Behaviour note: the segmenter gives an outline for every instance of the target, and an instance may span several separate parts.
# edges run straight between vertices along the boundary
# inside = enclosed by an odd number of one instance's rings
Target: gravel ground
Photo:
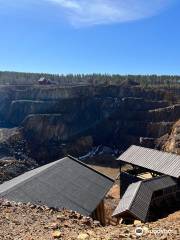
[[[153,223],[144,224],[138,223],[131,225],[126,225],[108,226],[104,227],[100,226],[98,222],[74,212],[65,210],[63,211],[56,211],[45,206],[38,206],[30,204],[12,203],[1,200],[0,205],[0,240],[49,240],[54,239],[75,240],[108,240],[131,239],[156,239],[165,240],[167,239],[180,240],[180,211],[170,215],[166,218]],[[144,232],[142,236],[138,237],[135,231],[140,226],[140,231]]]

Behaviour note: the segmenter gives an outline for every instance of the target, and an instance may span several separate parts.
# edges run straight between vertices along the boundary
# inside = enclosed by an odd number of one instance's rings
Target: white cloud
[[[77,2],[79,1],[69,0],[48,0],[55,3],[56,3],[65,8],[77,10],[81,8],[81,5]]]
[[[124,22],[136,20],[148,17],[155,15],[165,8],[176,0],[45,0],[52,3],[57,4],[60,8],[64,10],[65,15],[70,23],[76,26],[81,26],[92,25],[113,23],[120,22]]]

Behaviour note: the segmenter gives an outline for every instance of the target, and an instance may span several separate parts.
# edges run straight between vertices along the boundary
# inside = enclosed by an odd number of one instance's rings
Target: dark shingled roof
[[[160,173],[171,176],[176,178],[180,178],[180,156],[178,155],[151,149],[133,145],[131,147],[126,150],[123,154],[119,156],[118,160],[141,167]]]
[[[160,176],[162,177],[158,177],[137,182],[130,185],[120,201],[119,204],[115,210],[113,214],[113,216],[122,216],[125,214],[123,213],[128,213],[138,219],[144,222],[146,222],[147,221],[148,213],[151,202],[152,196],[154,192],[160,190],[176,186],[176,182],[169,176]]]
[[[20,202],[30,202],[35,204],[39,204],[46,205],[50,207],[61,208],[65,208],[76,211],[84,215],[90,215],[96,208],[109,190],[112,186],[114,182],[112,179],[92,169],[88,166],[77,160],[71,157],[67,157],[28,172],[22,175],[0,185],[0,196],[9,200]]]

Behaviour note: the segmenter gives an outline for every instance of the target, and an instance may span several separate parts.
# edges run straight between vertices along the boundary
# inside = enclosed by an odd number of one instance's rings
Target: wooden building
[[[39,85],[48,85],[52,84],[51,80],[44,78],[46,77],[41,77],[38,81]]]
[[[113,214],[113,218],[114,217],[122,218],[130,222],[137,219],[143,222],[146,222],[153,218],[153,208],[157,208],[159,206],[164,202],[168,204],[171,200],[175,200],[176,196],[176,189],[177,185],[176,181],[172,178],[168,176],[160,176],[162,177],[157,177],[145,180],[130,184],[119,203]]]
[[[20,202],[46,205],[50,207],[61,209],[64,208],[72,210],[86,216],[92,216],[104,225],[106,221],[105,217],[104,202],[104,198],[114,183],[114,180],[100,173],[74,158],[70,156],[64,158],[33,170],[0,185],[0,197],[13,201]]]
[[[117,217],[121,217],[125,219],[138,219],[145,222],[153,217],[153,210],[158,211],[158,206],[162,206],[164,203],[168,205],[168,207],[174,203],[180,201],[180,156],[175,154],[168,153],[152,149],[136,146],[133,145],[124,152],[118,159],[120,162],[120,188],[122,188],[119,204],[113,214],[113,216]],[[127,173],[122,171],[122,165],[125,164],[131,165],[131,170]],[[140,179],[140,175],[143,173],[148,173],[151,177],[148,179]]]

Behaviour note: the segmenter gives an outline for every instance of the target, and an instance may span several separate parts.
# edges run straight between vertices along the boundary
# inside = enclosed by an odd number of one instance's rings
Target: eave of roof
[[[26,202],[28,197],[28,202],[39,201],[49,206],[60,207],[58,208],[65,207],[77,211],[80,209],[79,213],[86,215],[90,215],[96,208],[102,200],[113,185],[115,180],[97,171],[89,166],[70,156],[61,159],[54,162],[30,171],[0,185],[0,196],[8,199],[14,201],[19,201]],[[48,188],[52,191],[49,192],[48,192]],[[63,189],[63,193],[62,195],[61,189]],[[47,191],[50,195],[46,194]],[[52,197],[55,199],[50,200]],[[71,205],[74,208],[70,208]],[[55,197],[58,195],[60,197]],[[38,192],[42,192],[42,194]]]
[[[180,178],[180,157],[179,155],[163,152],[156,150],[142,147],[133,145],[131,147],[126,150],[123,154],[121,154],[117,160],[140,167],[151,170],[151,171],[171,176],[176,178]]]

